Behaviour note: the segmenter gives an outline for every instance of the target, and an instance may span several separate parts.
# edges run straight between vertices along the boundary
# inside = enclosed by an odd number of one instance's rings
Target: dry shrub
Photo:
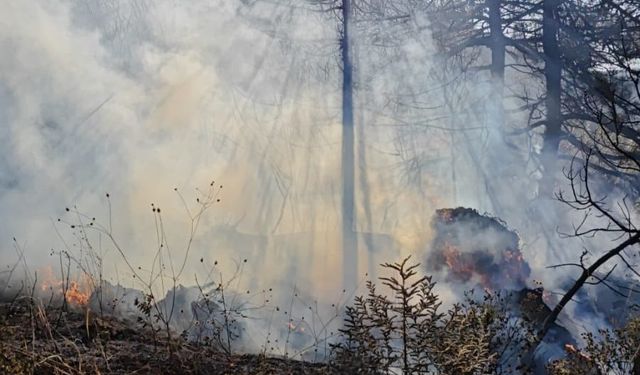
[[[640,374],[640,317],[635,317],[621,328],[613,330],[599,330],[597,336],[590,332],[582,335],[586,343],[584,348],[567,347],[567,357],[553,363],[549,366],[549,374],[554,375],[598,375],[602,374],[621,375],[635,375]]]
[[[445,312],[441,312],[441,301],[434,291],[435,284],[431,277],[419,276],[416,270],[419,264],[408,265],[408,257],[401,262],[382,266],[395,272],[394,276],[381,279],[382,283],[391,293],[391,297],[378,292],[374,283],[367,282],[368,295],[355,298],[354,304],[346,309],[345,325],[341,332],[344,341],[334,346],[334,365],[344,373],[365,374],[385,374],[392,373],[415,374],[454,374],[459,375],[490,374],[521,374],[527,372],[518,366],[519,355],[525,351],[531,330],[524,321],[509,312],[508,299],[503,295],[486,293],[479,301],[470,292],[464,302],[453,306]]]

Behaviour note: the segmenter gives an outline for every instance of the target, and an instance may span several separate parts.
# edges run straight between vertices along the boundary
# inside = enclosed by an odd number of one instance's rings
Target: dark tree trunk
[[[489,18],[490,41],[488,45],[491,51],[491,63],[490,67],[491,79],[490,85],[491,91],[488,100],[489,128],[493,134],[492,138],[495,146],[489,152],[487,161],[489,165],[484,167],[488,174],[485,178],[485,188],[495,215],[504,216],[501,203],[497,198],[500,194],[500,187],[497,181],[504,181],[508,173],[506,165],[502,163],[505,126],[504,107],[504,90],[506,43],[503,31],[502,6],[502,0],[485,0]]]
[[[343,284],[345,288],[355,288],[357,281],[357,268],[358,264],[356,235],[355,230],[355,198],[354,194],[355,180],[354,124],[353,101],[353,68],[351,58],[350,24],[351,20],[351,0],[342,0],[342,27],[341,52],[343,73],[342,100],[342,148],[341,155],[342,177],[342,234],[343,256]]]
[[[504,92],[505,64],[506,47],[504,34],[502,28],[502,21],[501,10],[502,0],[487,0],[489,13],[489,23],[491,44],[490,44],[492,60],[491,61],[492,95],[491,99],[494,104],[494,111],[496,126],[502,132],[504,129],[504,106],[503,102]]]
[[[557,158],[562,128],[561,100],[562,92],[561,78],[562,72],[562,59],[558,42],[559,26],[558,12],[560,0],[544,0],[543,7],[543,53],[545,61],[544,73],[546,84],[546,97],[545,101],[546,111],[546,120],[541,160],[544,172],[540,188],[540,198],[552,198],[554,193]]]

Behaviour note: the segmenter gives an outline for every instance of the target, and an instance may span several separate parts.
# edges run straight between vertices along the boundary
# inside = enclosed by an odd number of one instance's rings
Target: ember
[[[519,237],[497,219],[479,214],[476,210],[461,207],[453,209],[443,209],[437,210],[433,223],[436,235],[432,243],[432,249],[426,263],[432,272],[445,270],[448,280],[464,283],[469,282],[474,282],[489,290],[504,289],[519,290],[526,286],[526,281],[530,274],[530,269],[519,249]]]
[[[461,256],[460,251],[455,247],[445,242],[444,247],[442,254],[444,256],[444,260],[446,264],[449,268],[454,277],[459,280],[465,282],[469,281],[472,277],[474,272],[473,264],[465,258]]]

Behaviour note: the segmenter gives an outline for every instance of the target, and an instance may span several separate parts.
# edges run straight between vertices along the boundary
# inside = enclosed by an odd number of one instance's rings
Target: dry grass
[[[27,298],[0,305],[0,373],[15,374],[225,374],[332,374],[329,366],[278,358],[269,358],[258,355],[230,355],[208,346],[188,342],[176,335],[169,339],[166,335],[155,341],[151,330],[139,328],[132,322],[100,316],[86,310],[62,311],[56,308],[46,308],[36,301]]]

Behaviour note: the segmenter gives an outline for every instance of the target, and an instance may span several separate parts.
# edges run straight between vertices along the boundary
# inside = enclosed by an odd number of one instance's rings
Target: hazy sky
[[[214,207],[201,232],[211,246],[199,250],[209,258],[246,256],[265,249],[232,249],[234,241],[251,241],[250,235],[284,235],[269,247],[286,259],[285,247],[307,247],[305,258],[316,255],[320,274],[327,268],[338,267],[337,239],[339,190],[339,70],[337,66],[336,26],[331,16],[318,15],[299,8],[269,3],[250,5],[232,1],[39,1],[3,1],[0,19],[0,117],[0,210],[4,224],[0,228],[0,253],[7,264],[14,258],[11,239],[15,235],[33,265],[46,264],[49,249],[60,250],[63,244],[52,223],[71,205],[100,220],[108,220],[105,192],[111,193],[116,234],[126,243],[134,263],[146,261],[153,248],[154,224],[149,205],[153,202],[164,207],[165,228],[178,244],[185,238],[188,219],[173,188],[178,187],[190,203],[195,199],[194,188],[206,186],[212,178],[225,186],[221,205]],[[376,216],[362,231],[384,233],[411,247],[424,245],[426,226],[439,195],[426,187],[438,185],[430,180],[408,192],[395,192],[394,183],[407,183],[397,156],[399,146],[417,148],[420,142],[405,146],[401,136],[388,131],[390,120],[380,117],[381,127],[367,130],[368,177],[372,182],[369,194]],[[401,83],[392,75],[377,75],[365,82],[371,87],[367,108],[373,108]],[[424,73],[428,66],[425,52],[419,45],[407,45],[407,55],[423,59],[424,64],[397,63],[404,69],[411,66]],[[208,231],[223,223],[248,236],[241,238],[218,239]],[[378,115],[362,110],[358,122],[370,115],[372,125]],[[363,48],[363,60],[379,59]],[[59,233],[65,237],[69,231],[62,226]],[[284,247],[279,241],[295,243]],[[403,158],[415,151],[403,151]],[[363,66],[358,74],[368,74]]]
[[[249,258],[248,285],[294,280],[320,294],[330,293],[340,284],[341,266],[339,243],[340,78],[336,18],[315,11],[309,2],[169,0],[3,0],[0,9],[0,264],[10,264],[17,259],[11,238],[16,237],[32,268],[58,262],[49,252],[73,247],[73,230],[55,223],[72,206],[103,223],[109,222],[109,207],[104,195],[109,191],[113,229],[133,266],[147,267],[156,250],[155,224],[150,203],[162,206],[164,226],[176,260],[184,255],[190,221],[174,188],[179,188],[190,207],[195,207],[195,188],[207,187],[211,179],[224,186],[221,204],[214,206],[202,222],[188,262],[185,283],[190,284],[193,275],[207,273],[199,263]],[[383,262],[411,253],[423,260],[432,234],[429,223],[436,208],[464,205],[495,214],[482,179],[501,175],[497,188],[505,219],[522,234],[525,257],[532,265],[532,278],[552,280],[547,265],[572,258],[573,253],[556,254],[529,232],[527,199],[535,194],[535,175],[497,138],[491,113],[482,104],[490,84],[483,75],[459,78],[471,80],[464,98],[443,110],[443,83],[452,77],[431,74],[438,63],[424,18],[416,17],[396,39],[392,49],[385,45],[381,28],[361,23],[355,28],[356,116],[358,146],[358,231],[374,243],[374,248],[361,252],[360,277]],[[130,280],[120,257],[104,238],[95,237],[105,254],[106,275],[124,281]],[[524,120],[514,115],[509,120],[516,125]],[[514,89],[526,84],[512,78]]]
[[[220,204],[214,205],[201,221],[180,282],[189,285],[210,278],[209,269],[217,259],[225,277],[232,274],[235,260],[249,259],[237,287],[257,289],[280,285],[285,288],[276,299],[287,300],[295,289],[328,304],[341,298],[340,203],[340,73],[336,17],[315,11],[311,2],[246,0],[1,0],[0,5],[0,266],[12,265],[17,258],[12,237],[24,251],[29,270],[54,275],[60,266],[51,251],[67,250],[81,257],[77,232],[56,219],[78,220],[64,209],[71,206],[113,229],[113,233],[131,265],[148,271],[157,251],[157,226],[150,203],[160,206],[172,263],[180,265],[186,252],[191,222],[176,187],[191,209],[196,207],[197,188],[223,185]],[[359,23],[354,29],[356,91],[355,106],[357,149],[357,217],[361,239],[359,281],[381,264],[411,253],[417,261],[425,260],[432,237],[431,220],[436,208],[466,206],[500,216],[521,235],[524,257],[532,267],[531,280],[542,280],[553,290],[574,270],[555,271],[545,267],[560,262],[576,260],[584,245],[596,251],[609,248],[608,238],[599,237],[589,242],[558,240],[557,226],[573,224],[549,214],[546,234],[557,247],[550,246],[537,223],[531,221],[529,199],[536,194],[536,174],[524,155],[503,144],[491,112],[485,105],[491,82],[481,73],[461,77],[438,61],[425,17],[413,17],[406,26],[388,28],[394,39],[390,48],[383,24]],[[121,256],[107,238],[92,233],[92,245],[104,258],[105,277],[129,286],[136,285]],[[508,90],[536,89],[535,84],[511,72]],[[534,135],[517,141],[524,151],[539,152],[540,139]],[[464,82],[461,97],[454,97],[446,108],[447,84]],[[438,285],[445,299],[472,285],[449,285],[442,282]],[[492,205],[485,181],[491,178],[501,209]],[[509,115],[509,125],[526,124],[526,113]]]

